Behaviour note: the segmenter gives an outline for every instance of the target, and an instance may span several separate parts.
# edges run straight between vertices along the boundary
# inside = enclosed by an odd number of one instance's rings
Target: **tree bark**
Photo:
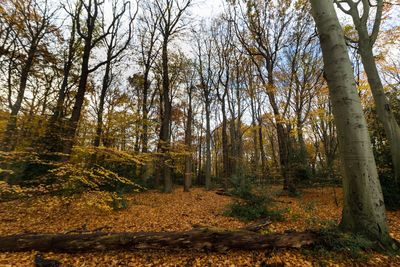
[[[269,248],[301,248],[302,246],[311,245],[318,241],[318,236],[311,232],[289,233],[264,235],[244,230],[232,231],[215,228],[196,228],[192,230],[181,232],[148,232],[126,233],[101,233],[103,232],[72,234],[25,234],[6,236],[0,237],[0,251],[5,252],[15,252],[30,251],[34,250],[44,252],[65,252],[69,253],[118,250],[168,249],[170,250],[187,249],[213,251],[242,250],[259,250]]]
[[[39,40],[37,39],[33,39],[28,52],[27,58],[24,64],[20,75],[20,79],[18,92],[16,100],[14,104],[12,105],[10,114],[9,119],[7,123],[6,130],[2,142],[2,147],[1,145],[3,151],[10,151],[14,149],[16,144],[16,140],[15,134],[17,126],[17,116],[21,108],[24,97],[28,79],[31,69],[34,63],[35,57],[37,52],[37,48]]]
[[[383,125],[386,136],[389,142],[392,157],[392,161],[395,173],[394,177],[396,182],[400,182],[400,128],[396,120],[392,111],[391,106],[385,94],[383,87],[377,68],[371,46],[368,46],[369,42],[360,38],[359,47],[361,58],[373,96],[377,112],[378,118]]]
[[[107,54],[107,61],[105,69],[105,72],[102,83],[102,87],[100,97],[99,105],[97,113],[97,117],[96,134],[93,145],[96,147],[99,147],[103,131],[103,117],[105,101],[106,96],[110,83],[111,60],[111,55],[112,51],[109,50]]]
[[[84,101],[87,87],[87,82],[89,74],[89,63],[91,51],[93,47],[92,41],[93,39],[94,25],[97,18],[97,14],[98,5],[96,1],[93,7],[90,4],[88,8],[88,13],[90,12],[91,8],[95,8],[95,15],[88,14],[89,16],[86,21],[87,31],[87,36],[80,35],[84,40],[84,44],[81,67],[80,78],[77,92],[75,98],[75,102],[73,108],[71,117],[68,123],[68,126],[66,130],[66,139],[64,144],[63,151],[66,154],[71,154],[72,149],[74,142],[76,132],[81,113],[82,106]],[[77,23],[80,18],[79,14],[75,18]],[[79,34],[81,30],[78,25],[76,26]]]
[[[259,115],[258,120],[258,139],[260,152],[261,162],[262,176],[263,182],[265,182],[267,177],[267,165],[265,152],[264,148],[263,133],[262,131],[263,127],[261,115]],[[273,153],[274,155],[274,152]]]
[[[343,166],[343,181],[344,203],[341,226],[344,230],[364,234],[373,239],[388,245],[391,241],[388,229],[383,198],[366,122],[353,75],[352,66],[348,54],[343,32],[331,0],[311,0],[313,17],[316,23],[320,39],[323,55],[326,78],[328,83],[329,93],[333,107],[333,112],[337,128],[340,154]]]
[[[258,133],[256,121],[256,111],[254,98],[254,94],[253,92],[250,96],[251,117],[252,119],[251,124],[252,128],[253,146],[254,153],[252,159],[252,171],[254,176],[257,177],[259,176],[258,167],[259,169],[259,159],[260,155],[259,150]],[[252,85],[249,86],[252,87]]]
[[[45,135],[43,141],[45,151],[53,152],[57,152],[62,151],[63,135],[62,122],[61,120],[64,116],[63,112],[64,108],[65,99],[67,95],[68,87],[68,82],[73,65],[73,61],[76,51],[75,45],[76,25],[75,19],[73,16],[72,20],[72,24],[71,35],[68,46],[68,53],[66,61],[64,63],[63,74],[63,78],[62,83],[58,92],[57,100],[55,108],[47,126]]]
[[[164,186],[163,190],[166,194],[172,192],[172,184],[171,169],[168,163],[169,159],[170,137],[171,109],[170,90],[169,70],[168,61],[168,51],[167,47],[168,41],[168,37],[164,37],[165,39],[162,48],[162,87],[163,109],[163,115],[161,119],[160,138],[162,156],[162,160],[161,164],[162,168],[160,171],[162,174],[162,178],[164,181]]]
[[[223,96],[222,101],[221,111],[222,113],[222,144],[223,164],[223,185],[225,190],[227,190],[229,182],[228,180],[230,177],[231,172],[230,172],[229,151],[228,141],[227,126],[227,119],[225,105],[225,99]]]
[[[361,16],[358,6],[360,2],[357,3],[347,0],[348,8],[347,10],[344,9],[341,2],[335,1],[338,7],[347,14],[351,16],[356,30],[358,34],[358,38],[357,42],[359,46],[359,52],[364,69],[367,75],[368,82],[370,86],[376,107],[378,118],[383,125],[386,136],[389,142],[392,156],[392,161],[395,173],[394,175],[396,182],[400,182],[400,128],[395,118],[388,100],[385,95],[384,89],[380,78],[373,53],[373,47],[378,36],[381,24],[384,7],[384,0],[377,0],[374,5],[368,1],[361,1],[363,12]],[[369,32],[369,22],[368,18],[370,14],[370,10],[372,6],[376,6],[375,16],[370,34]]]
[[[87,87],[87,82],[89,74],[89,62],[91,49],[91,32],[88,34],[89,38],[85,40],[85,45],[82,60],[80,77],[77,94],[76,95],[71,117],[69,121],[67,131],[66,138],[63,151],[66,154],[71,154],[72,149],[76,132],[78,125],[83,104]]]
[[[206,152],[205,173],[205,186],[206,190],[210,190],[211,188],[211,136],[210,115],[210,100],[207,92],[207,94],[205,102],[206,124]]]
[[[188,151],[188,155],[185,156],[185,165],[184,184],[184,192],[189,192],[191,186],[192,174],[192,123],[193,117],[192,119],[193,114],[192,107],[192,86],[191,84],[189,89],[188,87],[188,95],[189,99],[187,116],[187,120],[185,134],[185,144]]]

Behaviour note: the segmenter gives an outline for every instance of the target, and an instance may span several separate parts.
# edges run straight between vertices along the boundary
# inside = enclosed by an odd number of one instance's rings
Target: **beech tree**
[[[392,111],[390,103],[386,96],[376,63],[374,56],[373,48],[377,40],[382,22],[382,18],[384,7],[384,0],[368,1],[359,1],[355,2],[351,0],[347,0],[341,1],[335,0],[337,7],[343,12],[351,17],[358,36],[355,40],[347,36],[349,42],[358,44],[358,49],[364,69],[365,70],[375,103],[378,117],[384,128],[387,138],[390,143],[391,152],[393,165],[395,172],[394,176],[396,181],[400,181],[400,128]],[[372,29],[370,29],[369,24],[370,17],[373,10],[375,11]]]
[[[328,0],[311,0],[312,12],[319,34],[324,60],[325,73],[329,88],[329,92],[338,133],[339,145],[339,150],[343,167],[343,182],[344,202],[341,225],[342,229],[364,234],[387,245],[391,242],[386,218],[384,202],[368,131],[367,125],[356,86],[343,32],[332,2]]]

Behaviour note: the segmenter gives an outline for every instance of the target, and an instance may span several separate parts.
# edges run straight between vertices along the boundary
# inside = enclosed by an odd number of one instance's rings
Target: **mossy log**
[[[233,231],[216,228],[196,228],[188,231],[178,232],[134,232],[112,233],[99,232],[85,233],[76,233],[20,234],[0,237],[0,251],[6,252],[29,251],[35,250],[45,252],[68,252],[66,253],[97,251],[124,250],[159,249],[179,250],[186,249],[213,251],[240,250],[257,250],[271,248],[299,248],[303,246],[315,244],[318,240],[318,236],[314,233],[310,232],[304,232],[280,233],[264,235],[250,231],[242,230]]]

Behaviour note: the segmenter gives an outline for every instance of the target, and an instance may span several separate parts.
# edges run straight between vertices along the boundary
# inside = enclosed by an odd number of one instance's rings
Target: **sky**
[[[214,17],[220,13],[223,9],[223,0],[199,0],[192,8],[192,14],[195,16],[201,17],[206,19]]]

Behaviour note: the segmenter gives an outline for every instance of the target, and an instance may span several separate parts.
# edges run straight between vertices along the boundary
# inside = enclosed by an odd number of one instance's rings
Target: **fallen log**
[[[0,236],[0,251],[5,252],[30,251],[34,250],[44,252],[65,252],[69,253],[80,252],[122,250],[161,249],[188,249],[212,251],[241,250],[256,250],[270,248],[299,248],[303,246],[315,244],[318,240],[318,236],[314,232],[282,233],[264,235],[244,230],[232,231],[215,228],[197,228],[189,231],[177,232],[143,232],[105,233],[105,232],[58,234],[24,234],[5,236]]]
[[[238,229],[238,231],[242,231],[259,232],[262,230],[266,229],[272,222],[268,219],[264,218],[265,219],[260,219],[243,227]],[[213,227],[205,224],[195,224],[191,226],[197,229],[201,228],[206,229],[204,228],[218,230],[222,231],[226,229]]]

